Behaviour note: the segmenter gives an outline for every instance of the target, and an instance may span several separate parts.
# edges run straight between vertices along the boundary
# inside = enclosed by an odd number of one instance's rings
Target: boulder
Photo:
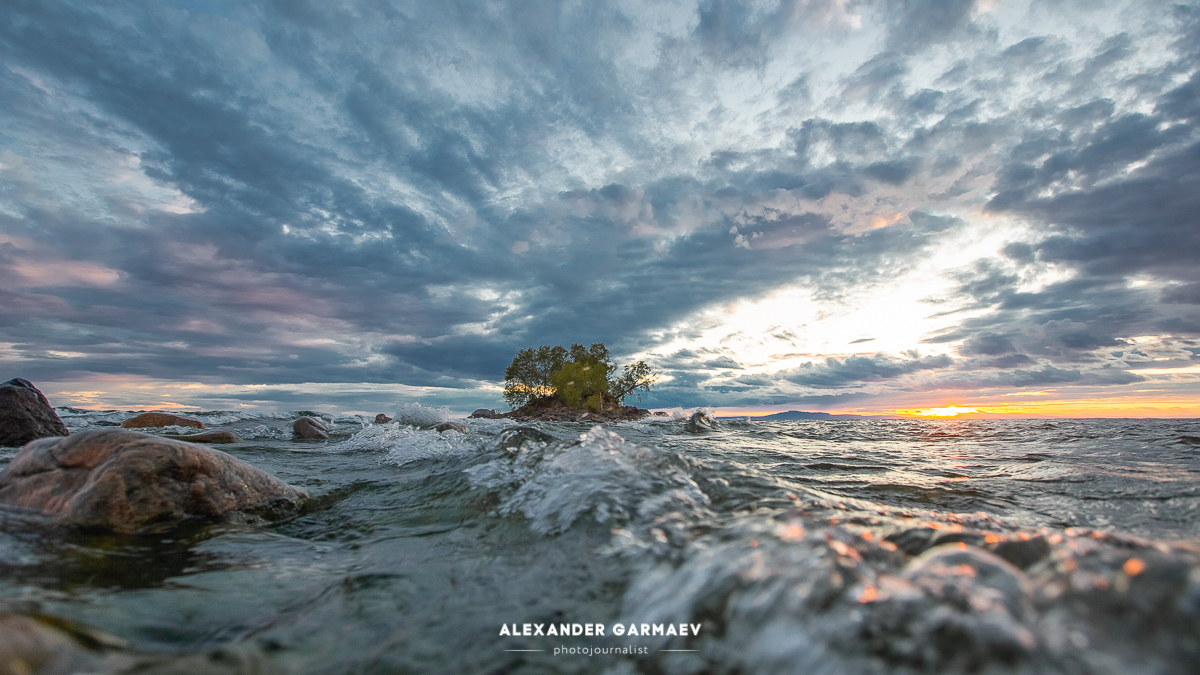
[[[119,425],[123,428],[158,428],[170,426],[179,426],[203,429],[205,425],[199,420],[168,413],[154,412],[147,412],[125,420]]]
[[[20,378],[14,378],[0,385],[0,446],[20,446],[35,439],[57,436],[66,436],[70,433],[44,395],[30,381]]]
[[[322,419],[305,416],[297,419],[293,424],[293,430],[295,438],[307,440],[324,439],[329,439],[329,428]]]
[[[195,443],[216,444],[242,443],[243,439],[234,432],[227,430],[216,430],[193,434],[183,435],[164,435],[160,437]]]
[[[453,422],[444,422],[435,426],[434,430],[440,433],[445,431],[452,430],[462,433],[467,433],[468,431],[467,427],[461,423]]]
[[[385,424],[392,421],[392,418],[385,414],[381,413],[375,417],[374,424]]]
[[[46,512],[60,525],[125,534],[162,529],[165,525],[187,519],[215,521],[255,522],[298,514],[308,495],[224,452],[129,430],[85,430],[64,438],[41,439],[27,444],[0,474],[0,503]]]
[[[477,409],[468,417],[475,418],[492,419],[497,417],[497,412],[493,409]]]

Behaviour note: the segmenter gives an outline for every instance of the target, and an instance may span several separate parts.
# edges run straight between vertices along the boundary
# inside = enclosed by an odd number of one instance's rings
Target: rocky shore
[[[615,406],[598,411],[581,410],[571,407],[556,396],[551,396],[534,400],[518,409],[502,413],[486,409],[475,410],[470,418],[509,419],[520,422],[542,421],[555,422],[610,423],[640,420],[652,414],[649,410],[630,406]]]

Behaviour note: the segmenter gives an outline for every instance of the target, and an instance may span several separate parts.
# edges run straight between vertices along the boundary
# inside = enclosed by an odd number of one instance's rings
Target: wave
[[[690,508],[708,503],[708,498],[684,469],[684,461],[676,454],[631,442],[597,425],[574,441],[562,442],[527,441],[509,450],[504,456],[466,470],[473,486],[497,491],[504,495],[497,512],[501,515],[523,513],[536,533],[547,535],[565,531],[583,514],[590,512],[596,522],[617,524],[627,522],[636,516],[645,520],[681,504]]]
[[[393,417],[393,422],[403,425],[410,425],[420,427],[431,427],[450,420],[453,414],[447,407],[438,408],[417,403],[404,403],[399,406]]]

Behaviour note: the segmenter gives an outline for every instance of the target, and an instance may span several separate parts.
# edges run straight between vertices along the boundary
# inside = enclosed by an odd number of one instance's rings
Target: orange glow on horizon
[[[995,394],[978,403],[936,403],[915,407],[842,409],[822,411],[835,415],[889,416],[916,419],[951,419],[1018,418],[1022,417],[1049,418],[1200,418],[1200,397],[1175,397],[1147,398],[1136,396],[1093,398],[1072,398],[1014,401],[1011,394]],[[756,418],[788,410],[726,410],[717,409],[715,415]],[[804,410],[802,403],[788,409]],[[1031,395],[1049,392],[1035,392]]]
[[[993,405],[987,404],[964,408],[952,405],[921,410],[911,409],[896,409],[883,411],[884,414],[912,417],[950,417],[964,415],[972,417],[1056,417],[1067,418],[1094,417],[1195,418],[1200,417],[1200,400],[1193,398],[1163,399],[1151,399],[1135,397],[1110,397],[1105,398],[1036,400],[1017,402],[1007,401]],[[932,411],[954,411],[949,414]]]
[[[954,405],[931,408],[914,411],[906,411],[901,414],[908,414],[925,417],[955,417],[962,414],[968,414],[988,411],[970,407],[962,407]]]

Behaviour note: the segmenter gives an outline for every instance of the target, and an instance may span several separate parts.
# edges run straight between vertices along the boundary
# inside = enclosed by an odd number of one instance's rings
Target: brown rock
[[[124,428],[159,428],[169,426],[182,426],[203,429],[205,425],[199,420],[180,416],[168,413],[154,412],[147,412],[125,420],[120,425]]]
[[[195,443],[216,444],[226,444],[243,442],[243,439],[234,432],[227,430],[216,430],[211,431],[185,435],[164,435],[159,437]]]
[[[467,433],[468,431],[467,427],[461,423],[453,422],[444,422],[435,426],[434,430],[440,433],[445,431],[452,430],[462,433]]]
[[[30,382],[22,378],[14,378],[0,385],[0,446],[20,446],[35,439],[56,436],[65,436],[70,433],[44,395]]]
[[[293,424],[293,431],[296,438],[308,440],[323,439],[329,439],[329,430],[324,421],[317,418],[305,416],[297,419]]]
[[[535,399],[518,409],[496,414],[495,419],[510,419],[518,421],[561,421],[570,422],[577,421],[581,411],[570,406],[556,395]],[[638,420],[650,415],[649,411],[632,406],[615,405],[615,400],[610,397],[606,399],[606,407],[599,411],[589,411],[590,417],[589,422],[605,423]],[[473,412],[472,417],[478,416]]]
[[[393,419],[385,414],[381,413],[375,417],[374,423],[379,424],[384,424],[391,421]]]
[[[188,519],[224,521],[259,521],[264,518],[291,515],[301,510],[306,494],[226,453],[188,443],[127,430],[86,430],[64,438],[43,439],[27,444],[0,474],[0,503],[43,511],[53,516],[59,524],[87,529],[125,533],[156,529],[167,523]]]

